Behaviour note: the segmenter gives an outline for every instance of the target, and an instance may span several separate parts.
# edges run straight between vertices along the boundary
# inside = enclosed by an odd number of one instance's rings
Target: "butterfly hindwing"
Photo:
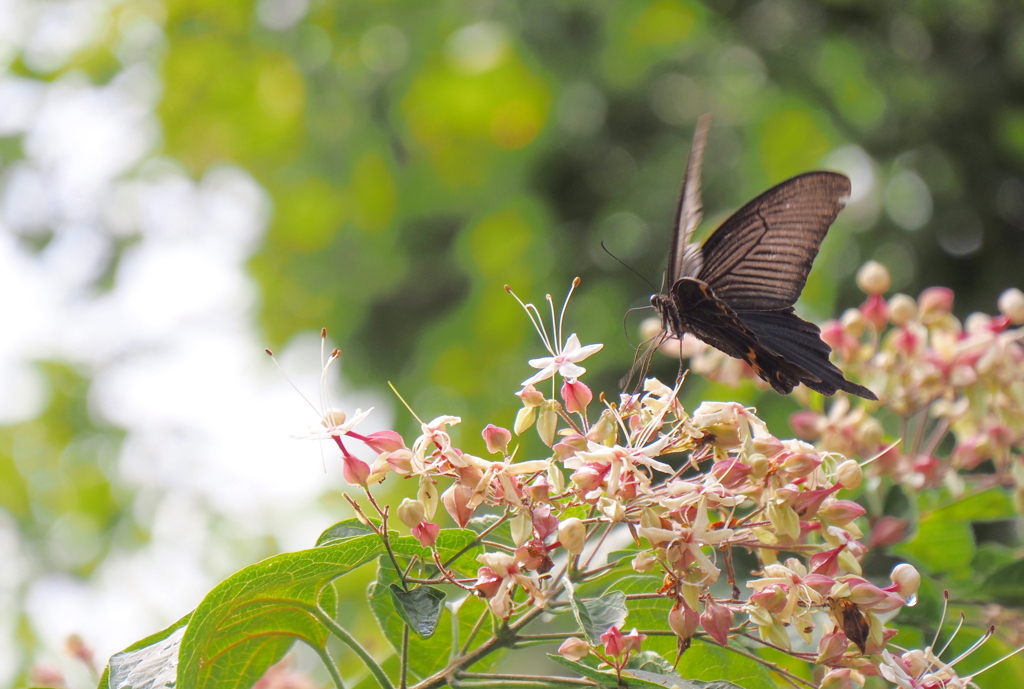
[[[711,235],[702,248],[703,264],[698,277],[714,291],[716,296],[736,310],[780,310],[792,306],[800,295],[822,240],[850,194],[850,180],[843,175],[830,172],[811,172],[787,180],[752,200],[729,218]]]

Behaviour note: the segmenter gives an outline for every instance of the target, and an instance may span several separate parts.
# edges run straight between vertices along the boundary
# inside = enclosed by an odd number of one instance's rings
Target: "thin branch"
[[[327,627],[329,631],[350,648],[366,665],[383,689],[394,689],[394,686],[382,668],[363,646],[347,631],[321,609],[317,607],[313,610],[318,620]]]

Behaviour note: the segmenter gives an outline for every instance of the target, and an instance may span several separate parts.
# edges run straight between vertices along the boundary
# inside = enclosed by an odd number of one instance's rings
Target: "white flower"
[[[532,359],[528,362],[533,368],[541,369],[537,374],[522,382],[522,385],[531,385],[551,378],[556,372],[566,379],[575,379],[584,374],[586,369],[576,364],[604,348],[603,344],[581,345],[577,336],[574,332],[568,338],[564,347],[559,351],[552,352],[553,356]]]
[[[302,437],[313,439],[327,439],[344,436],[351,431],[372,412],[373,408],[364,411],[357,409],[351,418],[346,419],[346,415],[341,409],[329,409],[323,416],[321,420],[321,426],[313,430],[307,435]]]

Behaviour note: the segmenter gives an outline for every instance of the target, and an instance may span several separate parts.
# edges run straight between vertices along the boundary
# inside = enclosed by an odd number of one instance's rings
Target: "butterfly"
[[[662,320],[662,331],[654,344],[689,333],[730,356],[743,360],[780,394],[788,394],[800,383],[827,396],[840,390],[872,400],[878,399],[869,389],[847,380],[829,358],[831,348],[821,340],[819,327],[796,316],[793,306],[802,291],[824,236],[851,194],[851,181],[842,174],[822,171],[808,172],[784,181],[746,204],[720,225],[700,247],[690,240],[701,219],[700,169],[711,116],[705,115],[698,121],[680,197],[667,269],[667,292],[654,294],[650,301]]]

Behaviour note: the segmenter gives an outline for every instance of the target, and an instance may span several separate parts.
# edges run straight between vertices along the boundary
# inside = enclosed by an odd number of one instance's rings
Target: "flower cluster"
[[[917,489],[945,484],[956,492],[963,491],[964,471],[972,472],[969,481],[1006,484],[1015,488],[1018,507],[1024,511],[1024,352],[1024,294],[1017,287],[1006,290],[998,299],[999,316],[972,313],[962,322],[953,315],[954,293],[944,286],[925,289],[916,299],[902,293],[884,298],[891,286],[890,274],[883,265],[870,261],[858,271],[857,283],[868,296],[861,306],[822,326],[822,338],[833,350],[835,362],[844,372],[868,386],[879,398],[878,402],[858,401],[856,406],[844,395],[837,396],[824,413],[814,406],[813,394],[799,388],[794,395],[808,408],[793,415],[791,423],[795,435],[822,450],[864,459],[875,458],[868,470]],[[748,378],[765,387],[744,362],[729,357],[688,336],[669,344],[671,352],[689,356],[692,371],[731,385]],[[886,437],[885,422],[894,415],[899,420],[900,436]],[[937,451],[950,434],[955,441],[951,453]],[[976,471],[984,463],[989,471]]]
[[[972,316],[965,329],[950,315],[951,295],[929,291],[917,302],[899,295],[885,302],[879,295],[881,269],[873,265],[861,272],[872,296],[857,312],[825,327],[824,335],[843,365],[879,393],[880,403],[853,408],[841,394],[824,414],[806,409],[792,418],[798,438],[775,437],[753,409],[733,402],[705,402],[689,413],[678,400],[679,389],[650,377],[640,392],[601,399],[602,409],[593,411],[594,394],[580,379],[586,372],[580,363],[601,349],[601,345],[582,346],[575,333],[564,338],[551,299],[551,336],[535,306],[523,303],[550,355],[528,362],[537,370],[516,394],[522,403],[511,430],[489,424],[481,433],[490,458],[464,452],[452,432],[461,419],[445,415],[420,424],[420,434],[409,443],[391,430],[362,436],[335,410],[325,415],[326,434],[342,448],[346,480],[365,489],[393,475],[417,482],[417,497],[404,499],[396,514],[423,546],[435,546],[440,529],[434,518],[440,504],[459,527],[466,527],[485,510],[497,515],[477,529],[486,547],[475,578],[460,579],[435,559],[445,580],[486,599],[493,615],[510,623],[514,616],[566,605],[566,579],[578,581],[629,563],[635,572],[655,574],[651,591],[633,596],[665,598],[671,605],[663,629],[675,633],[681,654],[696,634],[727,647],[756,630],[758,642],[830,668],[823,686],[854,686],[867,675],[902,678],[921,664],[911,655],[892,656],[886,648],[895,631],[885,625],[904,606],[914,603],[921,577],[910,564],[898,564],[884,587],[865,579],[861,564],[871,545],[862,530],[865,509],[842,493],[858,489],[864,477],[860,457],[872,472],[908,472],[924,485],[934,481],[943,467],[968,468],[987,458],[1005,468],[1024,428],[1024,352],[1009,325],[1019,312],[996,318]],[[559,651],[574,661],[591,654],[620,673],[645,638],[640,631],[625,635],[613,624],[597,641],[569,638]],[[884,406],[934,427],[912,450],[889,448],[876,412]],[[683,342],[695,369],[728,377],[742,372],[737,366]],[[954,457],[936,467],[921,459],[935,451],[935,435],[952,431],[958,440]],[[741,590],[732,564],[736,548],[755,555],[759,571]],[[535,430],[547,452],[521,461],[513,438]],[[605,564],[606,542],[625,539],[635,553],[627,560]],[[377,453],[372,461],[361,460],[344,446],[350,437]],[[503,526],[508,540],[483,540]],[[538,388],[551,379],[550,395]],[[730,595],[721,596],[723,575]]]

